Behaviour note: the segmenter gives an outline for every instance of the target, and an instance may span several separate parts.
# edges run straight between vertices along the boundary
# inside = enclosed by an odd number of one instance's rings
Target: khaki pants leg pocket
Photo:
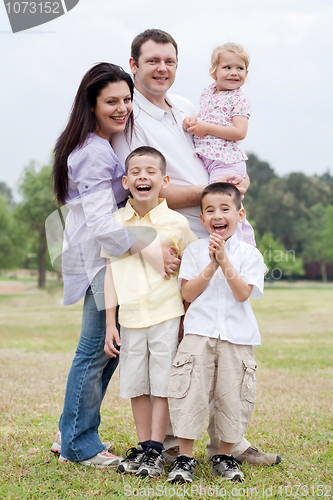
[[[182,355],[177,355],[173,364],[168,391],[168,399],[171,423],[175,436],[187,439],[199,439],[201,434],[207,412],[207,408],[198,397],[198,389],[200,391],[200,387],[197,387],[197,382],[198,376],[194,371],[194,359],[187,354],[186,356]]]
[[[254,404],[255,400],[256,384],[256,376],[255,374],[257,366],[254,360],[242,360],[244,371],[244,375],[241,390],[241,401],[247,401],[250,403]]]
[[[186,354],[184,355],[177,355],[173,363],[170,378],[168,389],[168,398],[182,398],[186,396],[189,390],[191,381],[191,375],[193,368],[193,357]]]
[[[241,392],[240,397],[242,405],[241,417],[241,421],[244,427],[243,434],[250,420],[251,415],[253,410],[255,401],[256,385],[256,370],[257,366],[254,360],[242,360],[244,372],[244,375],[241,388]]]

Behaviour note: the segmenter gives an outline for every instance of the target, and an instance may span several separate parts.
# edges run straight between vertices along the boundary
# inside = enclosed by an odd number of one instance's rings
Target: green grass
[[[206,432],[195,446],[195,453],[200,463],[193,486],[173,492],[166,480],[138,479],[117,474],[114,469],[105,470],[86,468],[77,464],[61,465],[49,451],[61,411],[67,375],[79,336],[82,304],[64,308],[61,304],[61,291],[54,289],[49,293],[36,291],[24,294],[0,296],[0,499],[57,499],[194,498],[275,498],[333,498],[333,348],[333,288],[288,288],[268,287],[262,300],[252,302],[262,334],[262,346],[255,350],[258,366],[256,406],[247,433],[248,440],[265,450],[279,452],[283,462],[275,467],[254,467],[244,464],[243,469],[246,478],[243,484],[227,484],[212,475],[210,465],[205,458]],[[118,398],[119,380],[114,375],[103,405],[100,432],[103,439],[111,442],[114,453],[122,454],[137,441],[129,401]]]

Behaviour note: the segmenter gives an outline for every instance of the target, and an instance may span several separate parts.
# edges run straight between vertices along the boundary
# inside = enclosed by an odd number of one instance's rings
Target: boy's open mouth
[[[141,192],[147,192],[151,190],[151,186],[147,185],[138,185],[136,189]]]
[[[224,233],[227,228],[227,224],[216,224],[212,226],[214,227],[213,228],[216,233]]]

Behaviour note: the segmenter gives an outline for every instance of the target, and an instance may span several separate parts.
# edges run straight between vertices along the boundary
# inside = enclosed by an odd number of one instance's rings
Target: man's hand
[[[175,249],[171,247],[164,244],[163,243],[160,247],[152,245],[148,246],[142,250],[142,256],[145,262],[148,262],[163,278],[169,279],[170,275],[174,273],[178,268],[180,264],[180,259],[176,255]]]
[[[194,124],[195,124],[196,121],[196,117],[194,116],[190,117],[188,117],[183,120],[183,127],[185,131],[188,131],[188,128]]]
[[[176,256],[176,252],[173,248],[164,246],[162,246],[162,251],[164,266],[165,278],[168,279],[170,278],[170,275],[176,272],[181,262],[181,260]]]
[[[232,174],[226,174],[220,178],[216,181],[214,182],[229,182],[239,189],[243,199],[246,192],[249,187],[250,183],[250,180],[247,174],[245,178],[241,177],[236,177]]]
[[[193,135],[194,135],[201,138],[208,134],[207,127],[208,124],[204,122],[195,122],[195,123],[188,127],[187,130],[189,132]]]
[[[115,342],[117,346],[121,346],[121,343],[118,330],[115,326],[110,326],[110,325],[106,327],[106,334],[105,341],[104,350],[111,358],[116,357],[121,352],[115,348],[114,342]]]

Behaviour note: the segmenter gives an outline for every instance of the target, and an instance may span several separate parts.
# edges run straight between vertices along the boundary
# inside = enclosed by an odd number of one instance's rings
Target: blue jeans
[[[105,309],[100,306],[104,304],[104,284],[105,268],[97,273],[86,293],[84,302],[81,335],[72,365],[68,377],[63,412],[58,426],[61,432],[61,455],[70,460],[76,462],[88,459],[105,449],[98,434],[98,428],[100,424],[100,407],[109,382],[118,364],[119,357],[111,358],[104,352],[105,334],[106,328]]]

